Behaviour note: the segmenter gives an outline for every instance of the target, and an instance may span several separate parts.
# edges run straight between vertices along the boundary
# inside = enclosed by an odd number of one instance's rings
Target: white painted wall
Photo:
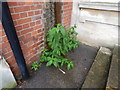
[[[118,13],[117,8],[118,8],[116,4],[114,3],[118,2],[118,0],[104,0],[104,2],[108,2],[109,1],[109,3],[95,3],[95,5],[87,2],[88,3],[82,4],[78,1],[78,2],[74,2],[73,5],[73,11],[71,25],[77,24],[77,28],[76,30],[78,33],[78,39],[83,43],[93,46],[100,47],[98,46],[103,46],[113,48],[115,44],[118,44]],[[97,2],[95,1],[99,2],[102,0],[83,0],[81,1]],[[114,10],[113,8],[114,6]]]

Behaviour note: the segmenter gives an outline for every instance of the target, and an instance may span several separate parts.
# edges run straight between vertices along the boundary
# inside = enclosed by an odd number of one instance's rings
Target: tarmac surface
[[[75,64],[73,69],[72,69],[68,71],[66,68],[67,67],[60,68],[67,73],[63,74],[59,69],[54,67],[55,66],[46,67],[44,62],[41,67],[37,71],[33,72],[31,78],[29,80],[25,81],[24,86],[20,86],[23,88],[81,88],[82,85],[91,66],[94,60],[98,50],[98,48],[92,47],[86,45],[80,44],[79,47],[68,53],[66,56],[67,57],[72,60],[73,60]]]

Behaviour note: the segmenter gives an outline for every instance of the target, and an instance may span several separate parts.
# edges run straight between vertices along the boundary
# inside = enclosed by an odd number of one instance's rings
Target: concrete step
[[[120,52],[120,46],[115,46],[114,50],[113,51],[112,59],[110,68],[109,73],[107,84],[106,89],[114,88],[118,88],[118,62],[120,59],[118,61],[118,49]]]
[[[110,60],[111,56],[111,51],[109,49],[102,47],[101,47],[98,52],[93,64],[90,70],[89,71],[87,76],[83,84],[81,89],[86,88],[105,88],[108,75],[110,64],[111,58]]]

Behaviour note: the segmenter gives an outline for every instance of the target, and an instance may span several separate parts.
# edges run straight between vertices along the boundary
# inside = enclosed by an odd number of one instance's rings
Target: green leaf
[[[65,28],[63,27],[59,28],[62,30],[60,30],[62,35],[65,36],[66,35]]]
[[[69,63],[67,66],[68,71],[69,70],[71,69],[71,65]]]
[[[35,63],[32,63],[31,69],[36,71],[36,69],[37,71],[40,65],[41,67],[41,63],[33,62]]]
[[[61,66],[65,65],[64,64],[64,62],[61,62]]]
[[[49,62],[48,61],[46,65],[47,67],[53,65],[51,64],[53,63],[51,59]]]
[[[59,67],[59,66],[58,62],[54,61],[53,63],[55,67]]]

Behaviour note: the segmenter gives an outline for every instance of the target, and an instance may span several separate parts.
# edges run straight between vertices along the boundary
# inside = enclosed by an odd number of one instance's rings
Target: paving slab
[[[91,67],[89,72],[86,78],[82,87],[83,88],[105,88],[106,84],[109,71],[110,64],[111,58],[111,51],[109,49],[102,47],[101,47],[98,52],[93,64],[92,67]]]
[[[94,60],[98,50],[98,48],[91,47],[86,45],[80,44],[78,48],[68,53],[66,56],[67,57],[73,60],[75,64],[74,68],[73,69],[68,71],[67,69],[66,71],[65,67],[61,68],[67,73],[65,74],[63,74],[59,69],[54,67],[55,66],[46,67],[44,63],[42,66],[38,69],[40,70],[35,71],[32,75],[32,76],[28,81],[27,79],[26,83],[22,86],[19,87],[26,88],[80,88],[82,85],[89,70]]]
[[[118,79],[119,81],[118,76],[118,49],[120,52],[120,46],[115,46],[114,50],[113,51],[112,59],[109,73],[107,85],[107,88],[118,88]],[[119,60],[120,60],[120,59],[119,58]]]

